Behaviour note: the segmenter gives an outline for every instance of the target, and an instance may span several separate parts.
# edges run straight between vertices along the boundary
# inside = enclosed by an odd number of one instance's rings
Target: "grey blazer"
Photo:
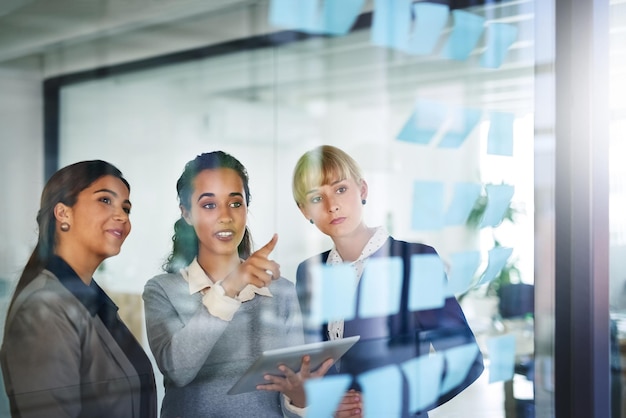
[[[48,270],[44,270],[18,295],[7,317],[5,337],[0,352],[0,361],[13,416],[30,417],[139,417],[140,405],[140,382],[137,372],[98,315],[92,315],[81,301],[75,296]]]

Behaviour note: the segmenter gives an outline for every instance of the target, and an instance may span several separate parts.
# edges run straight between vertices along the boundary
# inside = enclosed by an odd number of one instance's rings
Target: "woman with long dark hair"
[[[43,191],[37,219],[39,232],[37,244],[20,277],[9,307],[0,357],[6,390],[10,401],[12,415],[16,417],[156,417],[156,390],[152,366],[141,346],[120,319],[117,312],[118,308],[92,278],[99,265],[107,258],[118,254],[130,230],[130,186],[116,167],[104,161],[93,160],[79,162],[62,168],[49,179]]]
[[[228,391],[258,356],[265,350],[302,344],[304,340],[298,303],[294,284],[280,276],[279,265],[268,257],[278,241],[276,235],[258,251],[252,253],[252,243],[247,225],[247,216],[250,199],[247,170],[235,157],[222,151],[200,154],[187,163],[177,185],[181,216],[174,226],[173,249],[164,267],[168,273],[154,277],[146,284],[143,296],[145,304],[148,340],[157,363],[164,376],[165,395],[161,411],[161,417],[268,417],[299,416],[306,404],[303,383],[306,378],[323,375],[330,366],[328,361],[314,373],[310,372],[308,355],[303,360],[299,373],[284,368],[285,377],[267,375],[267,384],[258,386],[257,391],[227,396]]]

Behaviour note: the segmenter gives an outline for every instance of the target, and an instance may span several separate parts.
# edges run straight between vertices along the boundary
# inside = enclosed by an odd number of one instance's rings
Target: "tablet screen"
[[[332,358],[335,363],[342,356],[359,340],[360,336],[353,336],[345,338],[277,349],[264,351],[257,359],[231,389],[227,393],[231,395],[248,392],[256,390],[256,385],[269,383],[263,377],[267,374],[277,375],[282,376],[283,374],[278,368],[279,365],[283,364],[296,372],[300,370],[301,363],[303,355],[309,355],[311,358],[311,370],[314,371],[327,359]]]

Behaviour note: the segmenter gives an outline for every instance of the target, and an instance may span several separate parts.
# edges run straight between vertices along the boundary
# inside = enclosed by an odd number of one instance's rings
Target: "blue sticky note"
[[[513,139],[514,135],[513,126],[515,117],[513,113],[492,112],[490,115],[490,123],[487,144],[487,153],[493,155],[513,156]]]
[[[434,404],[438,398],[440,392],[439,387],[443,371],[444,360],[442,355],[437,352],[432,354],[414,358],[405,362],[401,366],[404,374],[408,381],[409,385],[409,412],[414,413],[421,411]]]
[[[459,148],[478,124],[481,117],[481,111],[476,109],[464,108],[452,108],[450,110],[451,122],[438,145],[439,148]]]
[[[348,263],[333,265],[318,264],[311,268],[312,289],[311,308],[311,317],[307,319],[314,324],[321,324],[335,320],[349,320],[354,318],[356,306],[356,275],[352,267]]]
[[[317,418],[332,418],[344,394],[347,390],[353,378],[348,375],[333,375],[317,379],[307,379],[304,383],[304,387],[307,400],[306,417]]]
[[[514,186],[510,185],[503,184],[499,185],[486,185],[485,188],[487,195],[487,204],[480,226],[482,228],[488,226],[494,227],[501,223],[509,206],[514,193]]]
[[[413,9],[415,17],[414,28],[407,45],[407,52],[418,55],[424,55],[432,53],[436,45],[441,33],[448,21],[449,9],[447,5],[423,2],[413,4]]]
[[[413,230],[437,230],[444,228],[444,212],[443,208],[444,194],[444,186],[442,182],[416,181],[413,188],[413,208],[411,224]]]
[[[444,304],[445,270],[445,266],[437,254],[417,254],[411,256],[411,264],[409,292],[409,302],[408,306],[410,311],[415,311],[442,307]]]
[[[333,35],[344,35],[349,32],[356,20],[363,6],[364,0],[324,0],[324,4],[322,14],[323,23],[322,26],[325,33]]]
[[[516,342],[514,334],[509,334],[490,338],[487,340],[487,344],[489,359],[489,383],[492,383],[500,381],[507,381],[512,379],[514,374],[515,356],[515,346]]]
[[[366,263],[361,279],[360,287],[359,306],[359,316],[364,318],[384,316],[395,314],[399,312],[403,275],[403,262],[401,257],[383,257],[379,258],[369,258]]]
[[[442,56],[446,58],[462,61],[467,59],[476,45],[484,30],[485,18],[459,9],[452,10],[454,22],[452,31],[442,50]]]
[[[402,405],[402,373],[396,365],[390,365],[371,370],[358,375],[357,379],[362,388],[363,398],[363,410],[365,418],[396,417],[400,416]]]
[[[396,138],[402,141],[425,145],[431,142],[435,135],[447,118],[447,108],[440,103],[417,100],[414,111],[409,118]]]
[[[501,247],[493,247],[489,252],[488,265],[477,284],[479,286],[486,284],[493,280],[500,272],[513,252],[513,248]]]
[[[445,295],[447,297],[449,297],[466,292],[469,288],[475,273],[481,262],[481,256],[479,251],[470,251],[466,252],[460,252],[451,254],[450,257],[451,263]]]
[[[446,225],[464,225],[466,222],[474,206],[476,201],[480,195],[482,188],[481,184],[461,182],[454,185],[454,192],[452,200],[447,210],[445,217],[445,221]]]
[[[468,344],[447,349],[444,352],[446,363],[446,375],[441,385],[440,394],[442,395],[448,392],[463,382],[467,375],[478,353],[478,346],[475,344]]]
[[[412,0],[375,0],[374,4],[373,19],[371,33],[371,43],[375,45],[397,49],[404,50],[408,42],[411,23],[411,6]]]
[[[319,0],[300,0],[296,1],[290,0],[272,0],[270,4],[269,13],[269,21],[271,25],[278,26],[282,26],[300,30],[307,32],[314,32],[316,33],[320,31],[319,6],[318,4]]]
[[[480,65],[487,68],[500,68],[509,49],[516,39],[518,31],[517,27],[510,24],[496,22],[488,25],[486,29],[486,45],[485,50],[480,59]]]

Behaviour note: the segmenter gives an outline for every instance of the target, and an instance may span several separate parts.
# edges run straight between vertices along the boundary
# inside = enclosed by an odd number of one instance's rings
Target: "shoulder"
[[[401,240],[397,240],[392,237],[389,237],[388,241],[383,248],[387,247],[391,254],[401,254],[405,253],[412,254],[437,254],[437,251],[431,246],[422,243],[416,242],[409,242]]]
[[[306,259],[299,264],[297,269],[298,273],[302,270],[316,264],[323,264],[327,261],[330,251],[331,250],[327,250],[327,251],[320,253]]]
[[[294,290],[295,288],[295,284],[291,281],[283,277],[280,277],[280,278],[273,281],[270,285],[270,290],[273,292],[277,291],[284,292],[289,292]]]
[[[145,289],[152,288],[167,288],[171,287],[180,286],[181,282],[186,283],[181,274],[179,273],[163,273],[155,276],[148,280],[144,286]]]

